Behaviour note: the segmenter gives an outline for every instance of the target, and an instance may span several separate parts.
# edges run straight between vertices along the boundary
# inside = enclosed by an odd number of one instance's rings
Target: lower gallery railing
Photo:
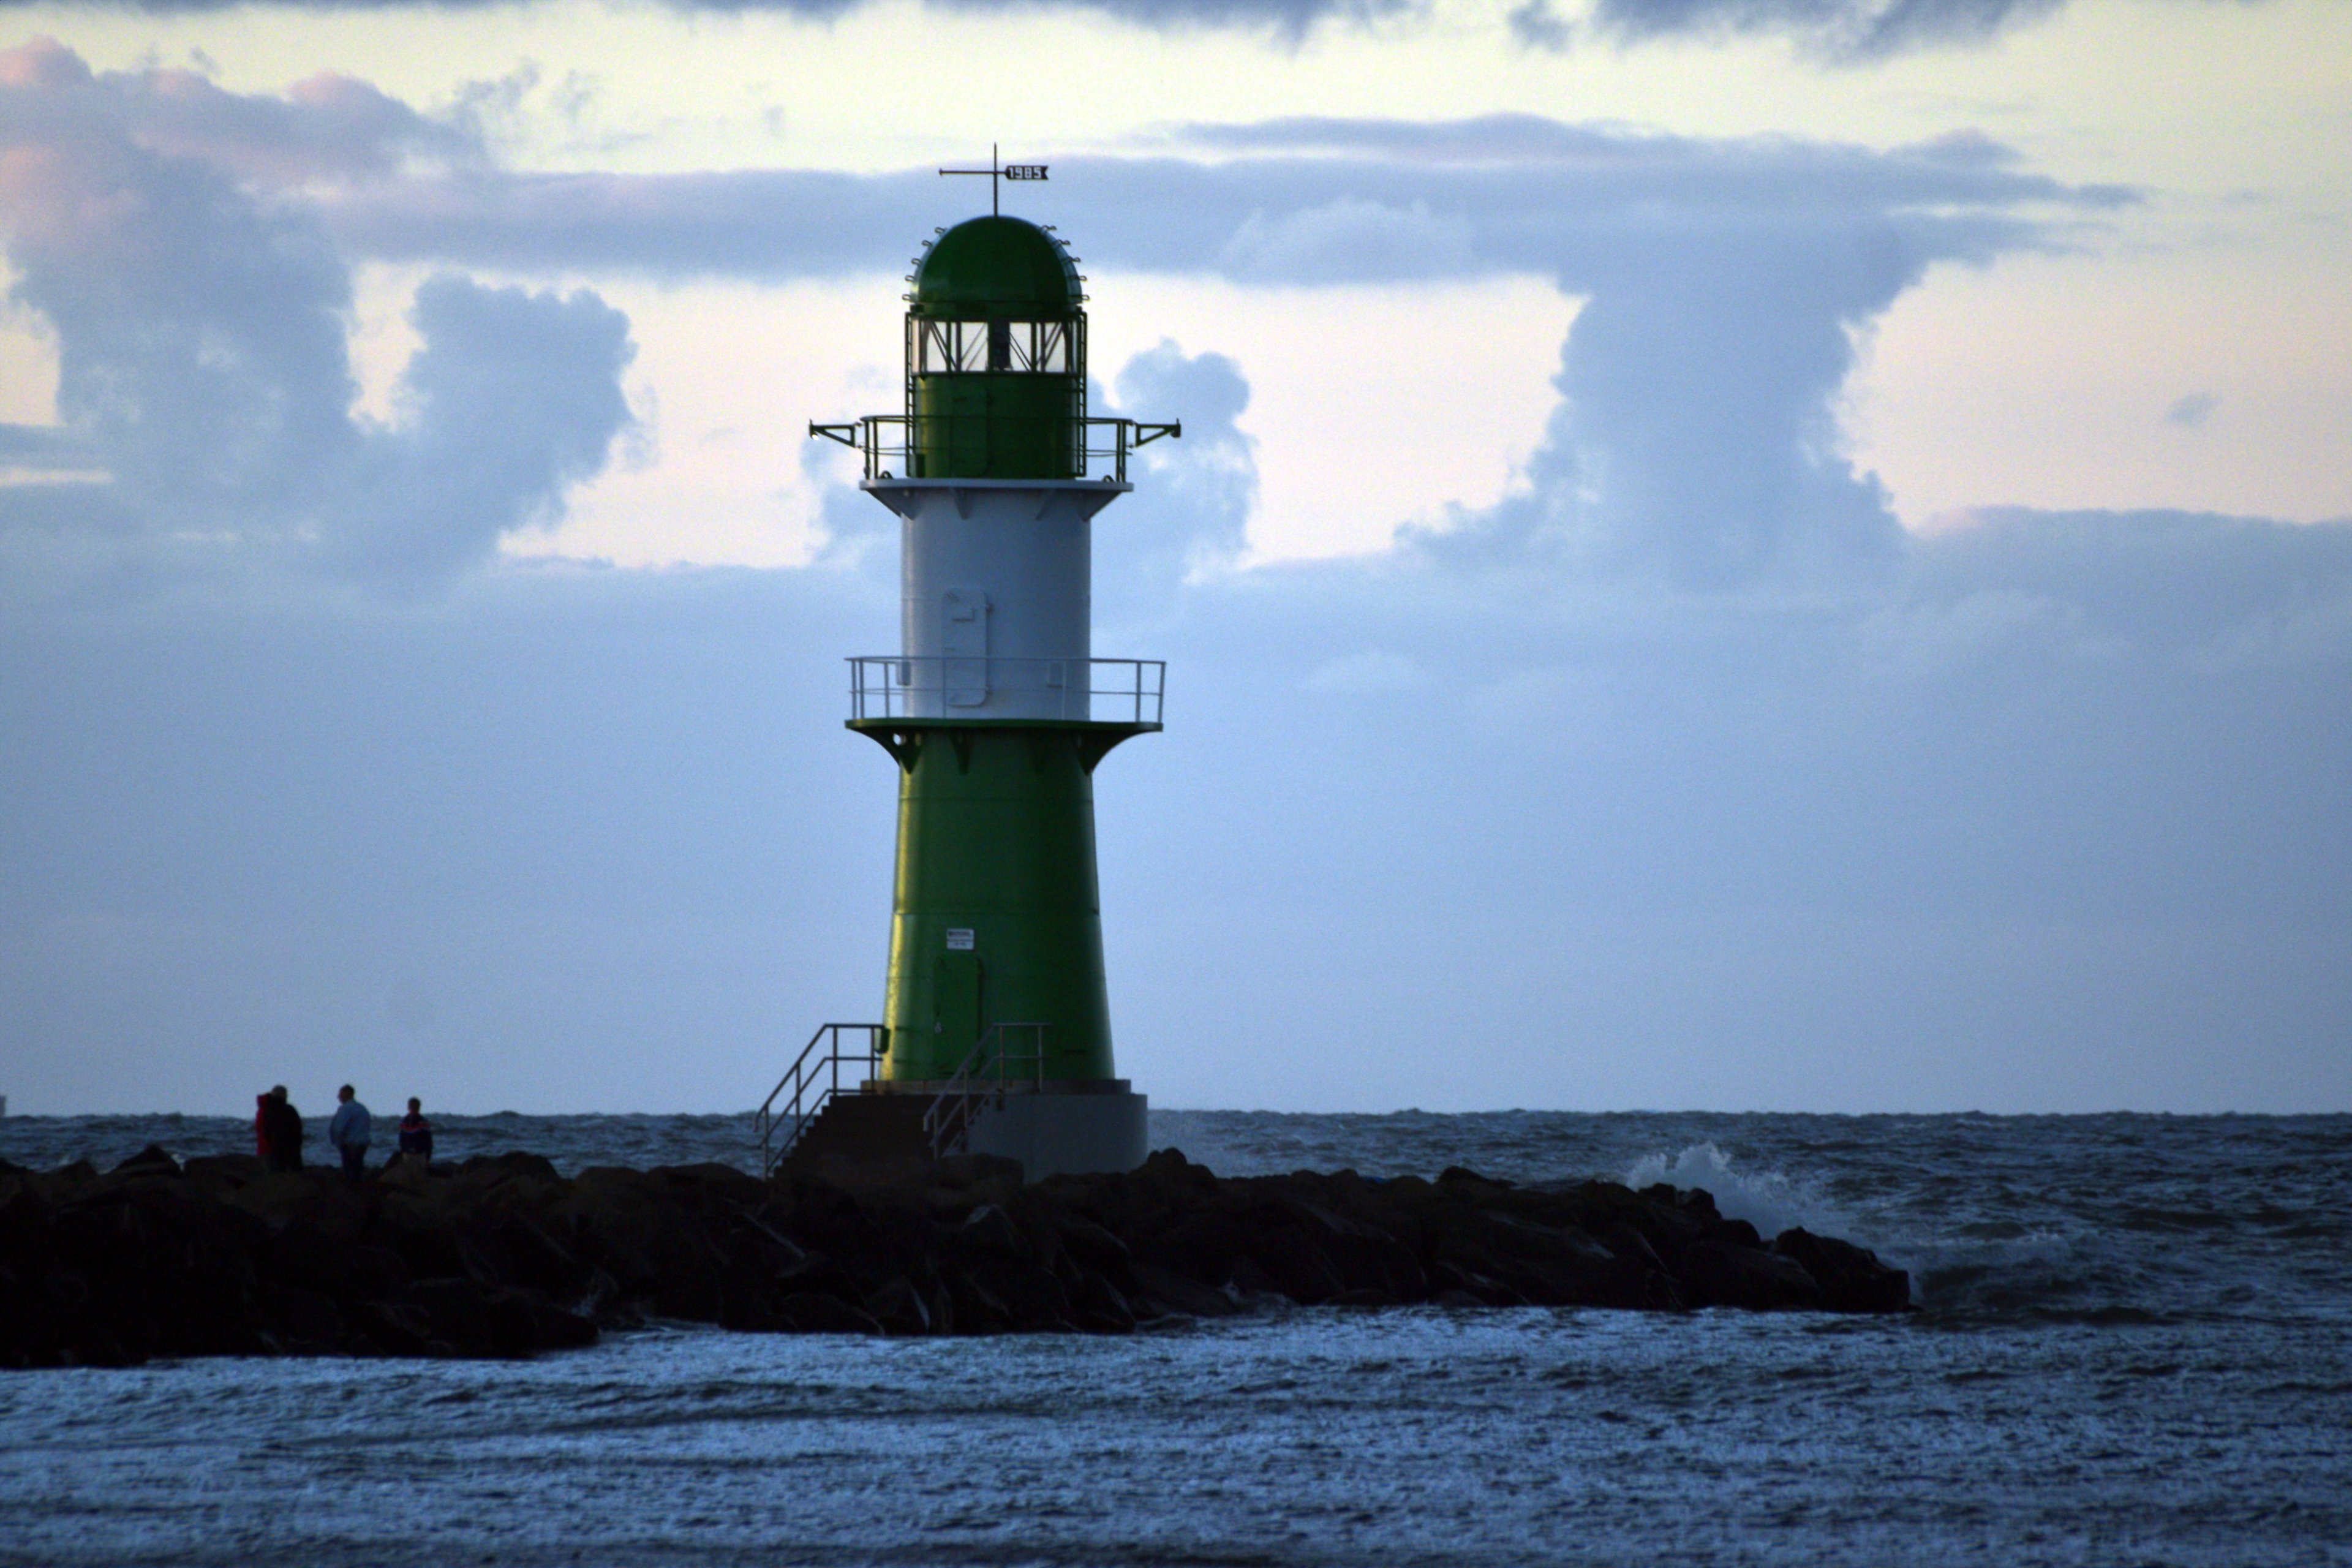
[[[1019,694],[1025,716],[1071,721],[1160,725],[1164,712],[1165,661],[1108,658],[1051,659],[972,656],[862,656],[850,658],[851,717],[857,721],[950,716],[984,706],[992,693]]]

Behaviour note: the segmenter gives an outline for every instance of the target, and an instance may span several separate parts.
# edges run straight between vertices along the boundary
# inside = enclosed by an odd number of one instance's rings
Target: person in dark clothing
[[[267,1168],[273,1172],[299,1172],[302,1168],[303,1121],[297,1108],[292,1106],[284,1085],[274,1086],[261,1110],[262,1129],[268,1150],[266,1159]]]
[[[398,1124],[397,1153],[404,1158],[429,1162],[432,1156],[434,1138],[432,1124],[421,1112],[421,1101],[417,1097],[408,1099],[406,1113]]]

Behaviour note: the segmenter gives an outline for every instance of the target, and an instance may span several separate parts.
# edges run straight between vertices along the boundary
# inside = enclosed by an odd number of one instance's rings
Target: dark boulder
[[[850,1333],[878,1335],[886,1331],[883,1324],[875,1315],[835,1297],[811,1292],[789,1294],[778,1305],[782,1326],[789,1331],[811,1333]]]
[[[1829,1310],[1854,1313],[1885,1313],[1906,1311],[1911,1307],[1907,1272],[1884,1264],[1866,1249],[1837,1238],[1816,1236],[1800,1227],[1781,1232],[1773,1244],[1773,1252],[1793,1261],[1819,1284],[1821,1305]]]
[[[1195,1279],[1146,1261],[1136,1261],[1131,1269],[1139,1291],[1132,1303],[1142,1317],[1222,1317],[1237,1310],[1234,1302],[1221,1290],[1201,1284]]]
[[[896,1335],[915,1336],[928,1335],[933,1331],[932,1313],[925,1295],[904,1275],[894,1275],[865,1300],[865,1311],[881,1326],[883,1331]]]
[[[1708,1238],[1685,1247],[1676,1279],[1691,1306],[1725,1306],[1763,1310],[1819,1308],[1822,1303],[1818,1283],[1794,1259],[1728,1238]]]
[[[1222,1285],[1230,1276],[1234,1259],[1248,1249],[1250,1237],[1233,1212],[1220,1205],[1189,1212],[1178,1210],[1169,1215],[1164,1228],[1155,1225],[1138,1239],[1137,1256],[1204,1284]]]

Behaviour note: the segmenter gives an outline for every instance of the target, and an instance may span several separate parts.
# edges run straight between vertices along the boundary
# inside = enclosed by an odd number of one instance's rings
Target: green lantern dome
[[[910,314],[929,320],[1067,320],[1081,312],[1082,287],[1074,260],[1053,236],[1025,220],[1000,216],[972,218],[944,232],[928,248],[916,268]]]
[[[994,216],[971,219],[942,232],[917,260],[907,320],[908,475],[916,479],[1073,479],[1086,473],[1086,321],[1076,260],[1054,235],[1022,219]]]

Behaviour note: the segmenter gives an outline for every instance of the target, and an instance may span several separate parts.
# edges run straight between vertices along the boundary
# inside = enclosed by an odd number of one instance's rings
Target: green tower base
[[[1099,1085],[1116,1081],[1102,950],[1092,790],[1092,771],[1114,745],[1157,724],[1071,721],[891,719],[848,721],[887,749],[900,767],[900,788],[893,924],[885,1015],[889,1044],[881,1076],[887,1085],[939,1089],[971,1064],[975,1047],[989,1040],[987,1076],[1037,1086]]]

